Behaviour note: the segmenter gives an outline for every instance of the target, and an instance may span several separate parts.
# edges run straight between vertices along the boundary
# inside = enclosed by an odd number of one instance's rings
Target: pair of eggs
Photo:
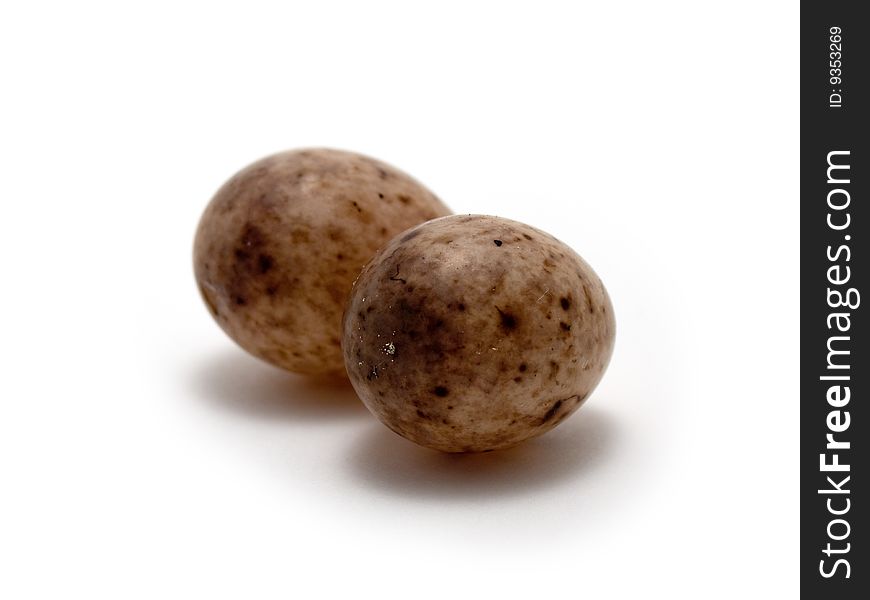
[[[275,154],[243,169],[222,186],[203,213],[194,243],[195,277],[204,301],[220,327],[246,351],[285,370],[311,375],[347,375],[363,403],[391,430],[421,445],[448,452],[478,452],[508,447],[552,429],[580,406],[599,382],[610,360],[616,327],[610,299],[599,277],[579,255],[554,237],[522,223],[492,216],[454,215],[432,192],[395,167],[359,154],[327,149],[306,149]]]

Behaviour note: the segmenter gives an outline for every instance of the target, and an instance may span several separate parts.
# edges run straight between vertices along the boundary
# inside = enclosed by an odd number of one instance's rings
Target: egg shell
[[[341,316],[353,282],[363,266],[384,243],[408,227],[451,212],[431,191],[403,172],[383,162],[359,154],[329,149],[302,149],[276,154],[255,162],[235,175],[219,189],[201,217],[194,243],[194,271],[199,290],[211,314],[226,333],[248,352],[286,370],[307,374],[345,375],[340,345]]]
[[[518,222],[492,216],[460,215],[445,217],[417,226],[388,242],[366,266],[356,282],[344,317],[343,350],[350,381],[365,404],[391,430],[420,445],[448,452],[477,452],[509,447],[550,430],[575,411],[597,386],[611,358],[615,335],[614,311],[604,285],[590,266],[568,246],[540,230]]]

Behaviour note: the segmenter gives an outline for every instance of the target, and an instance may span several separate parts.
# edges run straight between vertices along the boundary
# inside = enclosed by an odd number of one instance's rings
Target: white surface
[[[661,595],[676,598],[795,597],[798,583],[798,7],[786,2],[533,4],[398,3],[151,3],[134,8],[117,3],[20,3],[0,9],[0,119],[3,372],[0,386],[0,596],[6,598],[544,597],[635,598]],[[610,290],[618,319],[617,349],[605,380],[583,409],[554,432],[513,451],[449,458],[411,445],[375,422],[346,389],[315,387],[250,359],[221,333],[204,309],[193,286],[190,255],[194,226],[211,193],[234,171],[264,154],[303,145],[328,145],[370,153],[416,175],[459,212],[499,214],[545,229],[570,244],[594,266]]]

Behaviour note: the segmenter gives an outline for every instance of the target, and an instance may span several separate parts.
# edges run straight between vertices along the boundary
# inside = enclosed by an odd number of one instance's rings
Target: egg
[[[479,452],[509,447],[550,430],[579,408],[602,378],[614,348],[615,318],[608,292],[592,268],[573,250],[547,233],[515,221],[491,216],[455,215],[434,220],[413,228],[390,241],[371,260],[356,280],[344,318],[343,349],[348,376],[361,399],[374,415],[396,433],[420,445],[447,452]]]
[[[330,149],[302,149],[276,154],[258,161],[238,172],[218,190],[201,217],[194,241],[194,275],[202,297],[217,323],[233,340],[250,353],[283,369],[304,374],[345,375],[340,346],[341,316],[353,282],[364,265],[385,242],[411,226],[451,212],[431,191],[403,172],[383,162],[359,154]]]

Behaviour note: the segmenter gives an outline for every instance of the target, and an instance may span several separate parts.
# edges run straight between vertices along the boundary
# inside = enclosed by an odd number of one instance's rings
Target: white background
[[[7,598],[513,598],[546,596],[600,598],[789,598],[798,595],[798,6],[787,2],[429,3],[369,2],[182,3],[6,2],[0,10],[0,141],[2,378],[0,382],[0,596]],[[574,247],[593,265],[610,290],[618,320],[617,350],[605,379],[585,407],[555,431],[514,450],[478,456],[445,456],[404,442],[373,419],[347,388],[316,386],[249,358],[222,334],[199,301],[191,273],[192,236],[201,210],[219,185],[244,164],[274,151],[311,144],[368,152],[415,175],[458,212],[498,214],[547,230]]]

